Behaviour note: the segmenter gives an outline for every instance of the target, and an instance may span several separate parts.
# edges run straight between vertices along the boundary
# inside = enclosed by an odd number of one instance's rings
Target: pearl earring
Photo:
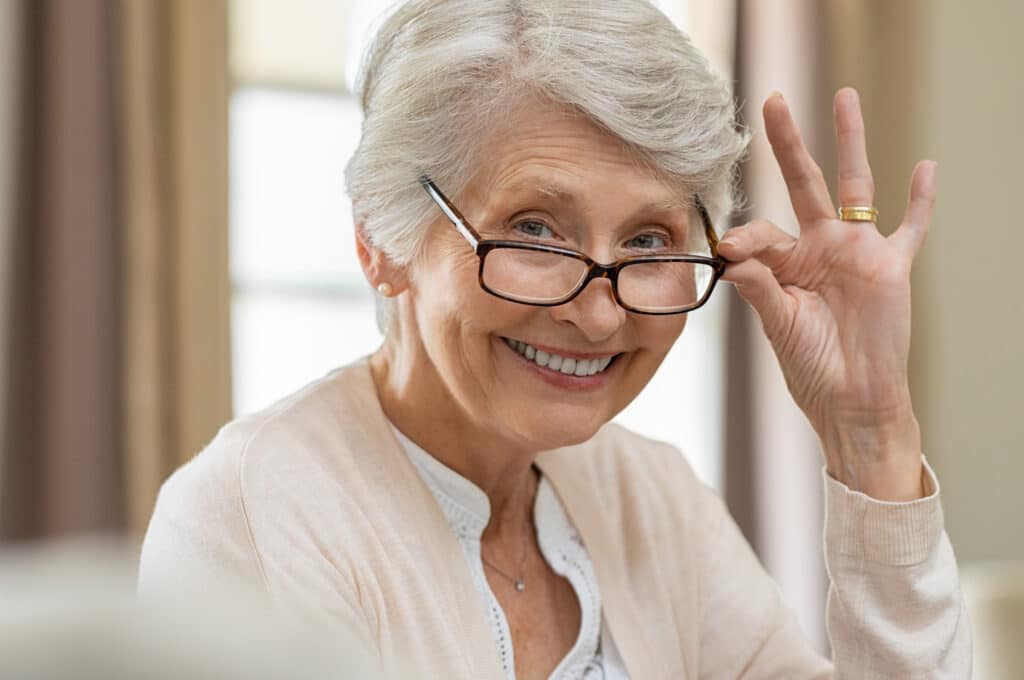
[[[385,297],[391,297],[393,293],[393,289],[390,283],[384,282],[378,285],[377,289],[380,294]]]

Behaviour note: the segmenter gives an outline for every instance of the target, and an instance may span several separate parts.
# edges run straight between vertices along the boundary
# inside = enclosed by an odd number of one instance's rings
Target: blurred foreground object
[[[0,552],[0,680],[51,680],[207,680],[233,678],[252,680],[295,678],[383,678],[366,659],[322,630],[285,622],[281,614],[240,592],[209,592],[200,597],[140,598],[135,594],[135,551],[129,546],[109,539],[10,549]]]
[[[961,573],[961,585],[971,619],[974,635],[974,677],[984,680],[1018,680],[1024,677],[1024,564],[1018,563],[987,564],[965,565]]]

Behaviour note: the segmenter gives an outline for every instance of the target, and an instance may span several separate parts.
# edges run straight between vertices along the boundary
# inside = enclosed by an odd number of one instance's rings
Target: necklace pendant
[[[515,588],[517,592],[523,592],[525,589],[525,585],[523,581],[518,579],[515,583]]]

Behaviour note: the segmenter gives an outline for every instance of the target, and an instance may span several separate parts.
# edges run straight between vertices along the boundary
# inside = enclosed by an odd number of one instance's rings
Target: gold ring
[[[873,206],[849,206],[849,207],[839,207],[839,213],[841,220],[845,221],[868,222],[876,223],[879,214],[878,210]]]

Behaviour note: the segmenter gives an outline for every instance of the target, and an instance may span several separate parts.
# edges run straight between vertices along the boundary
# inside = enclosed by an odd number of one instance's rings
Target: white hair
[[[416,180],[427,174],[450,196],[458,196],[487,157],[486,141],[498,125],[507,124],[514,103],[531,93],[576,110],[620,140],[647,167],[699,196],[716,224],[731,214],[737,195],[735,170],[750,137],[737,123],[732,92],[686,36],[648,0],[410,0],[400,5],[382,24],[364,58],[357,88],[364,114],[360,143],[346,169],[346,185],[353,202],[354,221],[362,226],[370,242],[397,264],[406,266],[420,253],[435,207]],[[378,323],[385,333],[386,311],[378,303]]]

